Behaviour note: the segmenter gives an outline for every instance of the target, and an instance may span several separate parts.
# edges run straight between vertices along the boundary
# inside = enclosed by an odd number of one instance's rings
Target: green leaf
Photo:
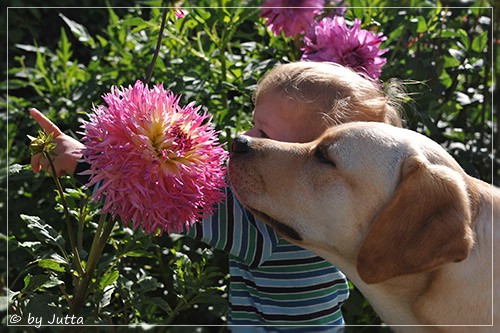
[[[468,35],[466,31],[462,29],[458,29],[457,32],[460,40],[466,50],[470,47],[470,40]]]
[[[118,279],[119,275],[119,271],[118,270],[114,270],[109,272],[108,272],[100,279],[99,284],[99,290],[103,291],[105,288],[106,287],[112,284]]]
[[[26,314],[30,314],[32,318],[33,317],[42,318],[42,324],[47,325],[50,320],[55,317],[59,318],[63,317],[62,312],[62,308],[58,307],[58,295],[51,293],[44,293],[42,294],[38,294],[32,297],[29,301],[24,310]]]
[[[197,15],[194,16],[196,19],[201,18],[201,22],[205,22],[209,20],[211,16],[211,15],[210,11],[202,9],[201,9],[196,12]]]
[[[37,239],[47,244],[51,244],[55,245],[59,247],[64,247],[65,241],[63,237],[54,229],[50,225],[45,223],[43,220],[36,216],[32,216],[21,214],[20,218],[26,222],[28,227],[33,233]]]
[[[417,33],[422,33],[427,31],[428,29],[427,24],[424,18],[425,17],[419,16],[417,19],[417,30],[416,28]]]
[[[168,314],[170,315],[173,311],[171,307],[168,303],[168,302],[163,299],[159,297],[154,297],[150,298],[146,298],[143,300],[142,301],[143,304],[153,304],[157,306],[163,310]]]
[[[471,46],[474,51],[479,52],[483,52],[483,51],[487,45],[488,39],[487,35],[486,33],[482,33],[477,37],[473,39]]]
[[[51,281],[50,276],[46,274],[41,274],[33,276],[31,274],[27,274],[24,278],[24,283],[23,292],[25,293],[31,291],[35,291],[41,287],[44,286]]]
[[[115,288],[114,287],[110,287],[105,289],[104,292],[100,301],[99,302],[99,308],[103,308],[110,304],[111,303],[111,299],[115,290]]]
[[[143,277],[137,281],[137,285],[139,286],[139,290],[142,292],[155,291],[158,287],[158,282],[156,278],[150,276],[147,276]]]
[[[47,52],[47,48],[45,47],[40,47],[31,45],[23,44],[15,44],[15,47],[25,51],[37,53],[43,53]]]
[[[441,32],[440,37],[443,38],[452,38],[457,36],[458,34],[453,30],[445,30]]]
[[[64,21],[70,29],[74,36],[81,42],[85,44],[88,44],[91,48],[95,48],[95,43],[93,39],[87,30],[84,26],[72,20],[71,20],[62,14],[60,13],[59,15]]]
[[[453,68],[459,66],[461,62],[454,57],[446,56],[443,57],[444,62],[443,64],[444,68]]]
[[[144,250],[138,249],[136,250],[132,250],[127,252],[122,255],[122,257],[138,257],[151,258],[155,257],[149,252]]]
[[[49,281],[43,284],[44,289],[45,288],[51,288],[58,285],[65,285],[65,283],[64,281],[59,279],[56,275],[57,274],[50,274],[49,277]]]
[[[63,65],[67,65],[66,64],[70,59],[72,55],[71,46],[71,44],[68,39],[65,31],[64,28],[61,28],[61,36],[59,40],[58,47],[56,51],[56,53]]]
[[[32,276],[31,274],[27,274],[24,278],[24,280],[23,278],[24,284],[23,291],[27,290],[28,286],[29,287],[31,280]]]
[[[17,247],[18,246],[25,249],[29,252],[33,254],[35,254],[40,247],[41,247],[42,243],[38,241],[24,241],[26,242],[21,242],[17,243]]]
[[[43,268],[44,268],[57,272],[61,272],[61,273],[66,271],[65,267],[59,262],[53,259],[48,258],[46,259],[42,259],[38,261],[38,265]]]
[[[450,48],[448,51],[449,51],[450,55],[456,59],[460,62],[461,62],[465,55],[463,51]]]

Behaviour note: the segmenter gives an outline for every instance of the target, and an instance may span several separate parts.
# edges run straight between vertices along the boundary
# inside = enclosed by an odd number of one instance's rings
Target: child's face
[[[322,117],[319,113],[311,114],[311,111],[300,109],[301,104],[282,96],[265,95],[261,97],[254,111],[254,126],[244,134],[255,137],[269,138],[278,141],[291,142],[297,142],[302,143],[312,141],[321,135],[325,129],[323,122]]]

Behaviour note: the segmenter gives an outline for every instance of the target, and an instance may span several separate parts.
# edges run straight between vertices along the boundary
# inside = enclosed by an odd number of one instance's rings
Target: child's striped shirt
[[[289,243],[280,237],[273,229],[244,209],[228,188],[226,201],[219,205],[217,212],[200,223],[194,225],[187,235],[230,253],[230,299],[231,305],[229,321],[233,332],[239,332],[251,328],[254,332],[256,326],[263,325],[260,329],[270,331],[281,329],[289,332],[291,327],[282,325],[290,325],[303,326],[304,331],[311,332],[316,324],[314,331],[334,331],[344,324],[341,309],[342,303],[347,299],[349,290],[345,276],[334,266],[311,252]]]

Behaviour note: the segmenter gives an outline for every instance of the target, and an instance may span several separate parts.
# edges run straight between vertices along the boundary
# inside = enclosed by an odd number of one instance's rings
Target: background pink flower
[[[217,133],[209,124],[210,118],[206,112],[198,113],[200,106],[195,107],[193,102],[184,107],[178,105],[180,97],[164,89],[162,85],[156,85],[151,90],[138,80],[133,87],[123,88],[112,87],[111,92],[102,97],[108,106],[98,106],[93,108],[89,122],[84,123],[85,134],[83,141],[86,146],[83,152],[85,160],[92,166],[87,172],[91,177],[88,186],[92,186],[101,182],[93,194],[96,199],[104,198],[103,212],[109,212],[114,217],[119,216],[126,226],[131,221],[134,229],[140,226],[148,233],[182,231],[184,227],[194,223],[214,209],[214,204],[223,199],[222,189],[225,185],[225,168],[223,164],[227,154],[218,142]]]
[[[181,18],[185,17],[186,14],[185,13],[183,9],[179,8],[174,8],[174,13],[177,18]]]
[[[382,33],[375,34],[371,31],[360,28],[361,22],[359,19],[355,19],[352,27],[348,27],[343,17],[339,16],[332,17],[334,18],[326,17],[314,24],[304,37],[303,54],[301,60],[322,61],[328,61],[337,63],[351,68],[359,72],[364,72],[369,76],[376,79],[380,76],[382,66],[386,63],[386,59],[381,57],[389,49],[380,49],[381,43],[387,39]]]
[[[324,0],[268,0],[263,3],[260,16],[266,18],[265,23],[268,27],[275,35],[279,35],[283,30],[284,36],[295,36],[306,32],[314,21],[315,16],[319,14],[322,10],[324,5]]]

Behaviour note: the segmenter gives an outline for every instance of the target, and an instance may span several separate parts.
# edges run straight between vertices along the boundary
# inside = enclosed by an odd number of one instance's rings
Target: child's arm
[[[79,160],[82,156],[81,150],[85,147],[82,143],[65,134],[53,123],[40,112],[32,107],[30,113],[31,117],[39,124],[46,134],[53,134],[53,141],[56,145],[53,161],[56,171],[56,176],[59,177],[65,174],[69,175],[73,175]],[[34,154],[31,159],[31,165],[34,173],[38,173],[43,169],[52,174],[47,160],[40,154]]]
[[[200,223],[195,223],[188,232],[183,233],[189,236],[226,252],[242,261],[247,265],[253,267],[259,266],[271,256],[279,240],[277,233],[270,227],[263,222],[258,220],[237,201],[229,187],[226,188],[226,200],[219,204],[216,211],[213,215],[206,218]]]

